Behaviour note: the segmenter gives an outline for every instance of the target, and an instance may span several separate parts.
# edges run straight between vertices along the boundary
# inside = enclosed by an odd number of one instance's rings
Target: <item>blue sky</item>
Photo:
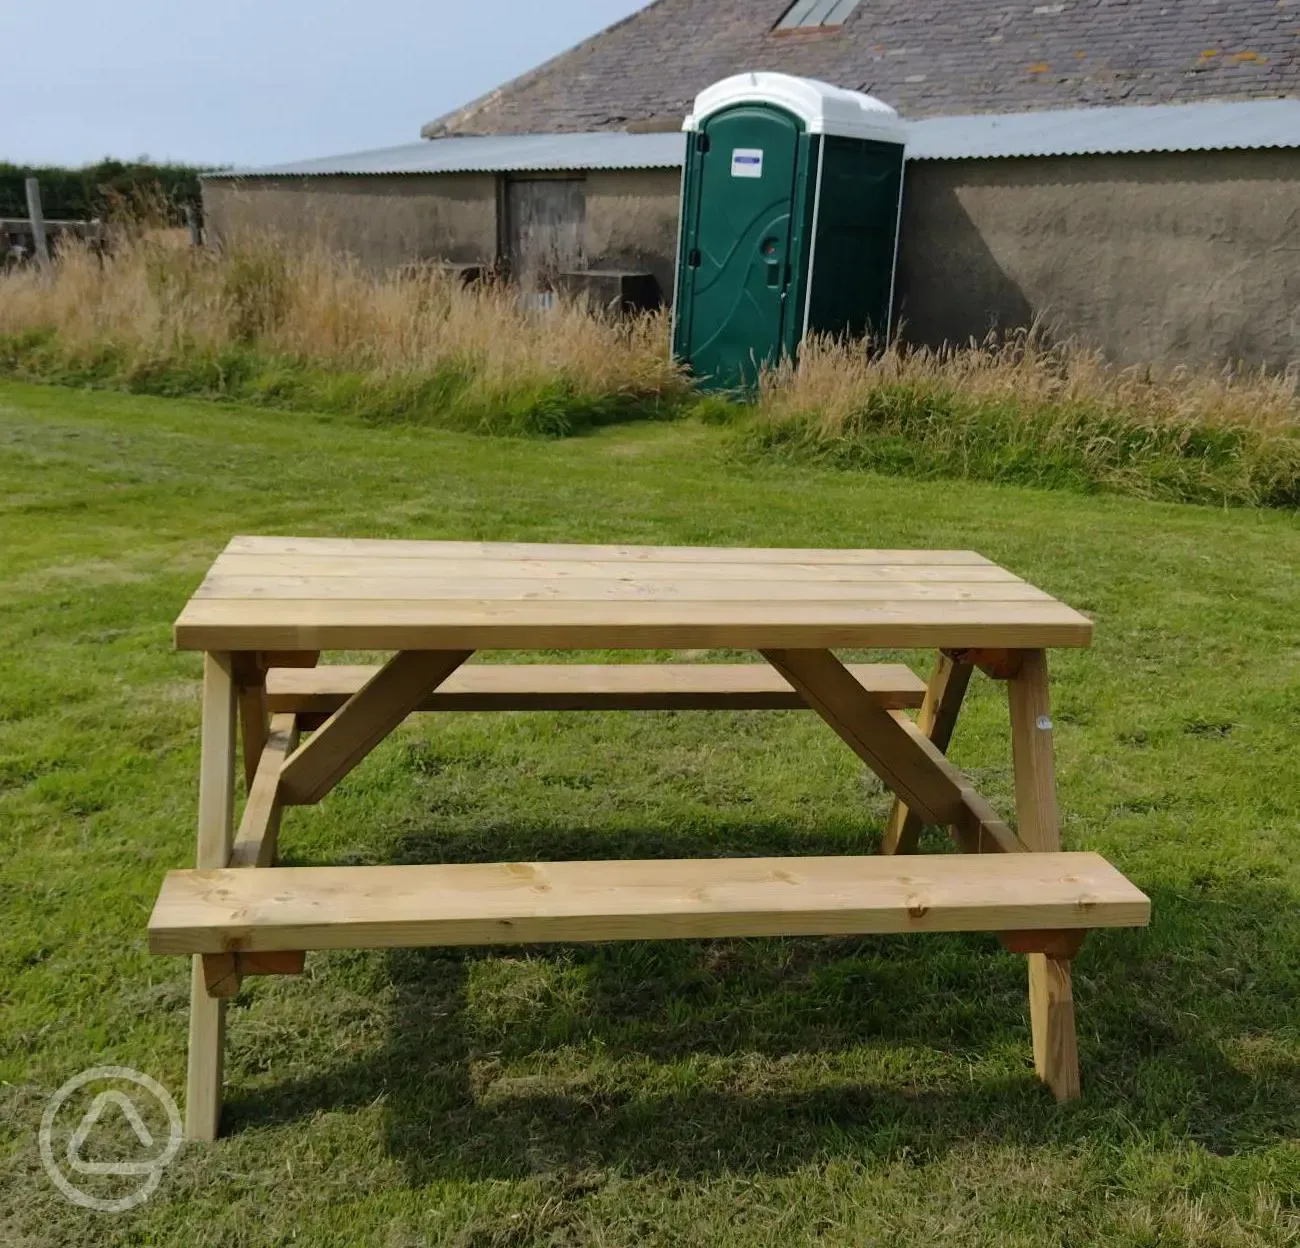
[[[141,155],[206,164],[258,164],[418,141],[420,125],[532,67],[640,7],[645,0],[221,0],[205,4],[187,0],[61,0],[51,8],[36,0],[0,4],[0,158],[22,163],[82,164],[109,155],[127,159]]]

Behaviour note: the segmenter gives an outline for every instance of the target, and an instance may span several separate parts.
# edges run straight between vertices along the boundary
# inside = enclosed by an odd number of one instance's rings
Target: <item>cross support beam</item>
[[[1025,847],[962,775],[904,713],[883,709],[829,650],[763,650],[764,657],[799,691],[808,703],[906,805],[928,823],[955,828],[959,843],[970,852],[1021,852]]]
[[[230,867],[270,867],[276,860],[278,836],[283,807],[280,791],[280,776],[285,762],[297,746],[299,737],[297,717],[291,714],[277,714],[271,718],[269,734],[251,787],[229,861]]]
[[[946,755],[973,671],[971,665],[957,660],[945,653],[940,653],[916,722],[917,729],[932,741],[935,748]],[[920,815],[910,809],[900,798],[896,798],[882,841],[882,854],[910,854],[916,852],[924,822]]]
[[[471,656],[472,651],[400,651],[288,758],[280,773],[280,793],[286,805],[309,805],[320,801],[434,691]]]

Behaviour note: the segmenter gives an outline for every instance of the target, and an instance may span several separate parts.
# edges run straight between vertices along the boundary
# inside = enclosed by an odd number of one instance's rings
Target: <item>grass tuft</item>
[[[75,245],[63,249],[51,280],[30,269],[0,276],[0,371],[17,378],[116,388],[156,395],[230,399],[295,410],[327,410],[379,422],[426,423],[461,430],[512,435],[564,436],[616,421],[657,416],[691,399],[690,385],[668,358],[665,315],[622,319],[568,300],[543,313],[523,309],[512,289],[500,283],[467,290],[431,267],[380,276],[318,247],[294,248],[267,236],[236,239],[219,254],[196,251],[157,231],[125,232],[111,255],[102,259]]]
[[[1030,331],[1001,342],[963,349],[873,351],[868,344],[816,340],[807,345],[798,368],[785,365],[766,374],[755,418],[741,425],[743,443],[760,451],[818,459],[829,464],[924,477],[959,477],[1186,501],[1286,507],[1300,506],[1300,385],[1296,377],[1243,373],[1200,374],[1116,368],[1077,344],[1048,345]]]

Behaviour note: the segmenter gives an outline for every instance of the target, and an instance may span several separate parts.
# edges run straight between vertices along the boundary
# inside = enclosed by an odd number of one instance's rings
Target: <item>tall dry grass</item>
[[[910,475],[969,477],[1222,503],[1300,506],[1300,396],[1296,377],[1115,368],[1096,353],[1071,344],[1052,345],[1036,332],[953,350],[893,349],[880,354],[866,344],[816,340],[806,345],[797,368],[787,363],[766,372],[752,401],[700,396],[668,356],[668,315],[622,318],[568,300],[545,312],[528,312],[504,283],[465,289],[433,268],[379,275],[321,247],[291,246],[268,236],[237,239],[217,253],[190,249],[137,210],[103,259],[75,246],[64,251],[49,277],[29,269],[0,274],[0,373],[81,384],[105,384],[153,393],[221,396],[284,407],[348,412],[376,420],[416,420],[485,432],[560,435],[610,421],[691,412],[736,423],[740,447]]]
[[[1051,344],[1035,330],[959,349],[892,349],[880,353],[864,343],[816,340],[806,345],[797,368],[787,364],[766,373],[761,383],[758,417],[746,428],[746,441],[766,450],[800,454],[849,465],[929,475],[950,475],[1111,490],[1150,497],[1283,506],[1300,506],[1300,378],[1239,370],[1199,372],[1185,369],[1118,368],[1077,343]]]
[[[213,392],[244,398],[349,407],[373,416],[423,417],[458,426],[560,432],[681,398],[690,387],[667,357],[665,317],[619,318],[567,300],[546,311],[526,311],[510,288],[498,283],[467,289],[432,267],[379,275],[320,247],[292,247],[267,236],[239,239],[217,253],[184,247],[152,230],[126,233],[103,260],[80,248],[65,249],[48,279],[33,268],[0,275],[0,358],[12,372],[93,380],[168,392]]]

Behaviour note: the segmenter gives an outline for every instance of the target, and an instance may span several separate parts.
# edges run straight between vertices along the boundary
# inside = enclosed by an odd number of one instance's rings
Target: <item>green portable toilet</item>
[[[775,73],[748,73],[729,78],[700,93],[684,126],[687,137],[673,330],[673,351],[708,388],[752,387],[762,366],[796,355],[808,333],[889,336],[905,152],[905,126],[892,108],[872,97],[811,80]]]

